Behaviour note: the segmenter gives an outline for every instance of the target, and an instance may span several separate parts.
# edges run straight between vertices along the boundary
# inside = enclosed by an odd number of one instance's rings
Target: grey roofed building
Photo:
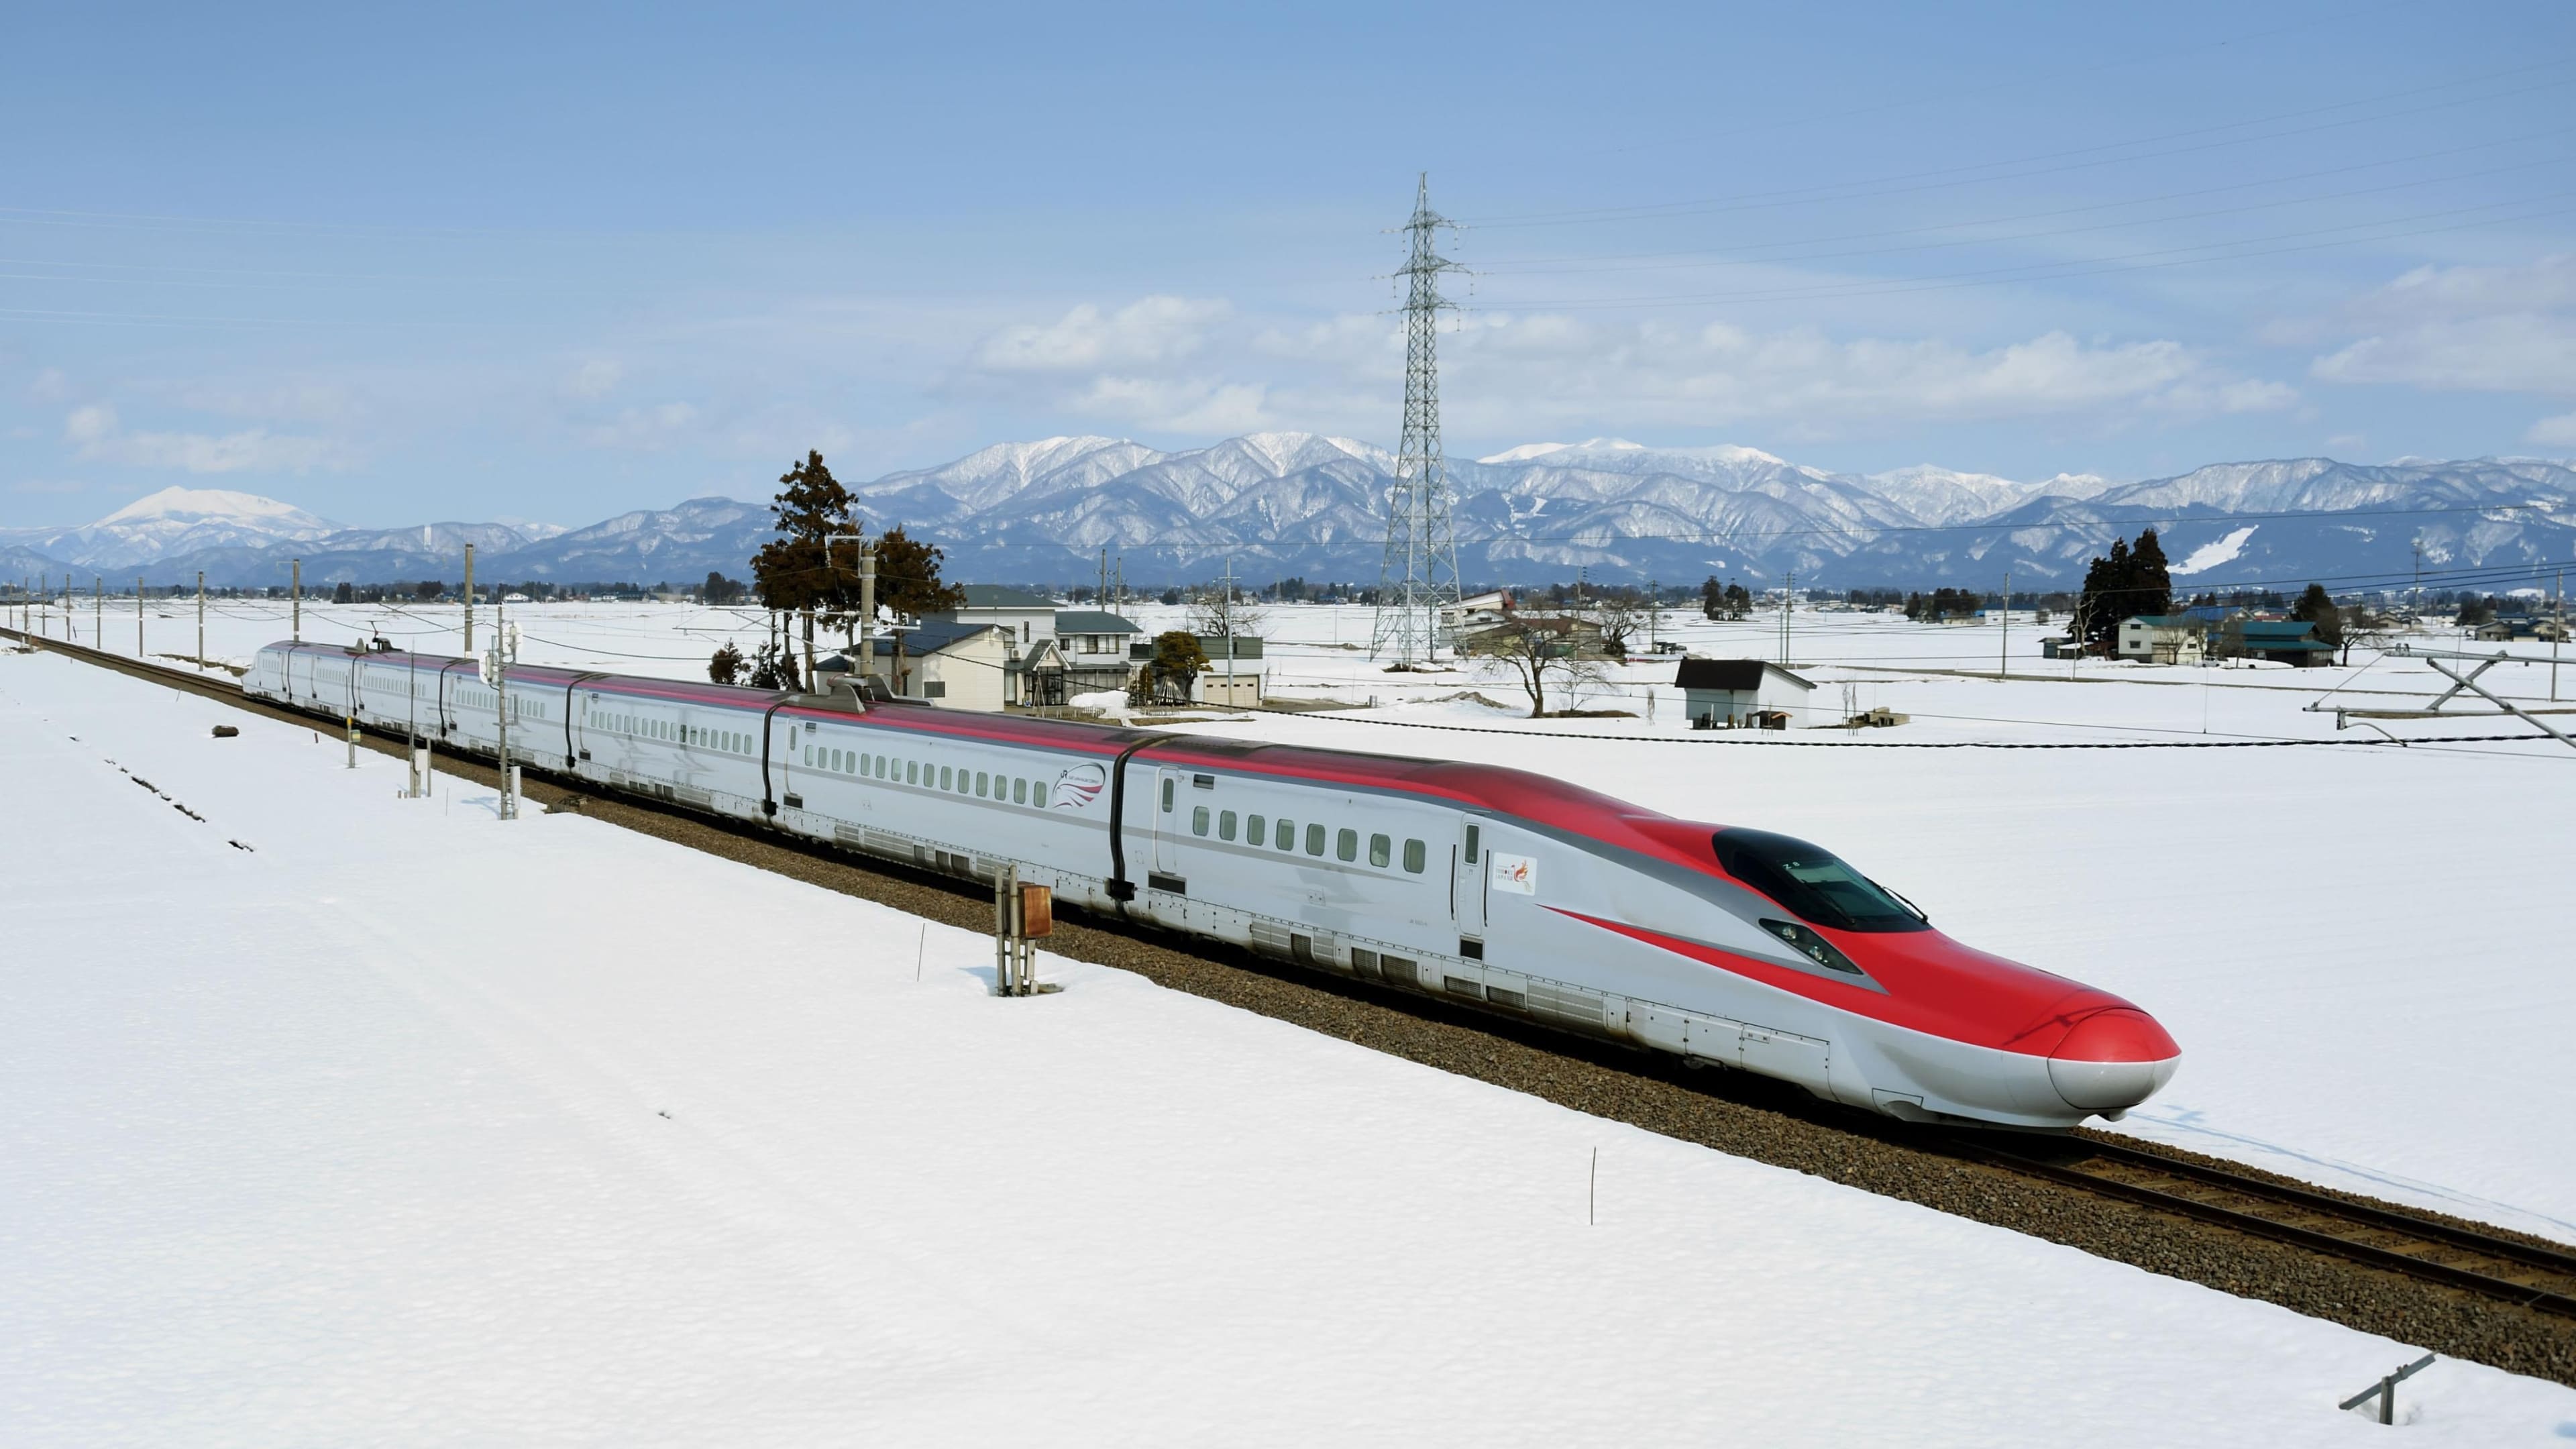
[[[1005,586],[982,584],[966,584],[960,586],[965,599],[962,608],[970,610],[1057,610],[1057,602],[1043,596]]]
[[[1096,634],[1107,635],[1116,634],[1133,635],[1141,632],[1141,626],[1119,615],[1098,610],[1057,610],[1055,630],[1057,636]]]
[[[1814,690],[1813,683],[1776,664],[1761,660],[1686,657],[1679,662],[1674,683],[1684,691],[1687,716],[1697,728],[1740,728],[1763,722],[1760,716],[1773,716],[1773,723],[1795,718],[1809,706],[1806,696]]]

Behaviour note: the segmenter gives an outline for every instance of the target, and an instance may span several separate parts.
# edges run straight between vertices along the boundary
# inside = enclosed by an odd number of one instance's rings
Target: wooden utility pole
[[[2008,648],[2011,605],[2011,572],[2008,568],[2005,576],[2002,607],[1999,617],[2002,627],[2002,636],[1999,648],[1999,660],[1998,677],[2000,681],[2006,678],[2008,673]]]

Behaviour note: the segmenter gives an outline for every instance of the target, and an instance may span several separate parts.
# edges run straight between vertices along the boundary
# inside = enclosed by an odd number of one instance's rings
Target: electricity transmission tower
[[[1406,280],[1407,361],[1402,431],[1395,477],[1388,490],[1387,533],[1371,649],[1372,657],[1393,656],[1393,668],[1408,669],[1436,653],[1442,608],[1457,604],[1461,596],[1451,504],[1442,453],[1437,382],[1436,331],[1440,311],[1454,306],[1439,291],[1440,274],[1464,269],[1435,252],[1436,230],[1456,225],[1429,209],[1426,172],[1418,183],[1417,206],[1405,229],[1409,237],[1408,260],[1396,275]]]

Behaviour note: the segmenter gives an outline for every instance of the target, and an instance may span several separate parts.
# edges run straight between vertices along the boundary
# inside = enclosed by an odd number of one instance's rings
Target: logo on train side
[[[1088,764],[1063,772],[1055,784],[1049,804],[1050,809],[1079,809],[1091,803],[1106,786],[1107,775],[1103,767],[1096,764]]]
[[[1533,857],[1489,851],[1491,889],[1534,897],[1536,890],[1536,863]]]

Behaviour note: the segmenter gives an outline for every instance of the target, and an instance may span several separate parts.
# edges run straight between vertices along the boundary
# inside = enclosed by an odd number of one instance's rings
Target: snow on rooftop
[[[569,814],[496,822],[489,790],[448,778],[433,801],[396,800],[399,765],[369,752],[348,772],[337,741],[50,656],[0,656],[0,796],[49,847],[0,872],[13,967],[0,1033],[14,1088],[0,1207],[16,1251],[0,1313],[0,1437],[26,1444],[382,1441],[538,1444],[937,1443],[1823,1443],[2331,1445],[2370,1432],[2331,1404],[2414,1355],[2405,1345],[1613,1124],[1094,967],[1042,957],[1063,995],[1010,1002],[985,995],[990,941]],[[2410,1443],[2545,1443],[2576,1416],[2576,1392],[2448,1360],[2409,1382]],[[1598,1222],[1585,1205],[1598,1149]]]

